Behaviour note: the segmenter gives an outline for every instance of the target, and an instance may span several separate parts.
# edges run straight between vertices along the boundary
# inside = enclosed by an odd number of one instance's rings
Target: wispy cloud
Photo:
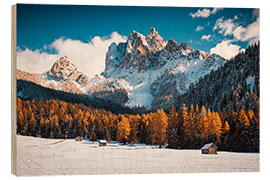
[[[213,28],[213,31],[218,30],[219,30],[218,33],[223,34],[226,36],[227,35],[232,35],[233,33],[234,28],[235,30],[236,24],[235,25],[234,21],[239,18],[236,16],[235,15],[233,19],[230,18],[226,20],[224,20],[224,17],[222,17],[218,19],[217,20]]]
[[[197,45],[201,45],[201,42],[199,41],[195,41],[197,40],[190,39],[188,42],[191,44]]]
[[[201,38],[201,40],[205,40],[209,41],[210,36],[211,37],[210,33],[209,35],[203,35]]]
[[[216,14],[217,11],[223,10],[223,8],[213,8],[213,11],[212,9],[211,14]]]
[[[196,32],[203,30],[204,30],[204,28],[210,25],[210,22],[207,23],[207,24],[203,26],[199,25],[196,27],[195,31],[198,31]]]
[[[200,31],[204,29],[204,27],[199,25],[198,25],[195,31]]]
[[[37,73],[42,73],[50,69],[50,68],[55,61],[62,56],[66,55],[74,62],[81,71],[90,75],[90,76],[94,76],[95,74],[99,74],[104,70],[105,66],[105,61],[106,53],[110,44],[113,42],[117,43],[125,41],[126,37],[121,35],[116,32],[114,32],[107,37],[96,36],[87,43],[85,43],[79,40],[66,39],[62,38],[57,39],[47,46],[44,46],[44,49],[38,50],[32,50],[28,49],[22,50],[18,47],[17,54],[17,68],[28,72]],[[56,50],[57,54],[50,54],[44,51],[47,47]]]
[[[194,13],[190,13],[190,16],[193,18],[201,18],[199,17],[203,18],[206,18],[210,16],[211,15],[216,14],[216,12],[223,9],[224,8],[213,8],[212,10],[208,9],[205,8],[205,9],[200,10],[200,9]]]

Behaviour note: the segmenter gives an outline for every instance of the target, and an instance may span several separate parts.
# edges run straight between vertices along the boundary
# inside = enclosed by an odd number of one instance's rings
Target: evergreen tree
[[[178,132],[179,126],[178,114],[174,106],[171,106],[168,115],[168,128],[167,132],[168,146],[170,148],[180,148]]]
[[[178,137],[179,137],[180,145],[181,148],[188,146],[187,145],[185,141],[187,138],[187,136],[185,134],[185,127],[187,127],[189,122],[189,116],[187,108],[185,104],[183,104],[180,111],[179,122]]]

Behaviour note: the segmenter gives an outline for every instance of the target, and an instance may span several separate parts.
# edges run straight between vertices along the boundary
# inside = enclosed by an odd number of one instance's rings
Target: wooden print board
[[[12,147],[11,169],[13,174],[19,176],[65,175],[122,174],[198,173],[211,172],[259,172],[260,89],[259,65],[260,61],[260,18],[259,9],[253,8],[148,7],[126,6],[57,5],[17,4],[12,7],[12,127],[11,131]]]

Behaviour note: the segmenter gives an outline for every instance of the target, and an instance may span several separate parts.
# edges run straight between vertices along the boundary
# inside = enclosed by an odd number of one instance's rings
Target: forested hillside
[[[59,91],[41,86],[32,82],[23,80],[17,80],[17,97],[28,100],[33,100],[31,99],[40,100],[40,99],[47,100],[53,99],[56,100],[60,100],[72,103],[84,104],[84,105],[96,108],[100,108],[111,111],[115,113],[126,113],[133,114],[145,112],[145,109],[136,107],[132,108],[119,104],[108,99],[100,98],[94,96],[90,96],[83,94],[77,94],[61,91]]]
[[[235,111],[240,112],[241,108],[247,110],[251,109],[255,112],[259,112],[259,92],[260,88],[259,79],[259,65],[260,53],[259,51],[260,47],[259,43],[251,46],[247,48],[245,52],[240,53],[221,67],[202,78],[196,84],[191,86],[187,92],[179,97],[176,105],[179,109],[183,103],[190,105],[196,105],[194,104],[204,105],[212,110],[220,112],[224,107],[225,110],[230,112]]]

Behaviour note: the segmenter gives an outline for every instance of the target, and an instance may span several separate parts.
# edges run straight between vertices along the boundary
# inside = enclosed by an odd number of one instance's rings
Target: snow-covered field
[[[131,146],[125,145],[125,146],[115,143],[111,143],[104,147],[99,147],[97,143],[92,143],[88,141],[84,140],[80,142],[74,140],[46,139],[22,136],[17,136],[17,173],[19,176],[42,175],[77,174],[115,174],[156,173],[181,173],[204,172],[236,172],[259,171],[259,153],[240,153],[218,152],[218,155],[202,155],[199,150],[184,150],[160,149],[156,147],[140,145]]]

